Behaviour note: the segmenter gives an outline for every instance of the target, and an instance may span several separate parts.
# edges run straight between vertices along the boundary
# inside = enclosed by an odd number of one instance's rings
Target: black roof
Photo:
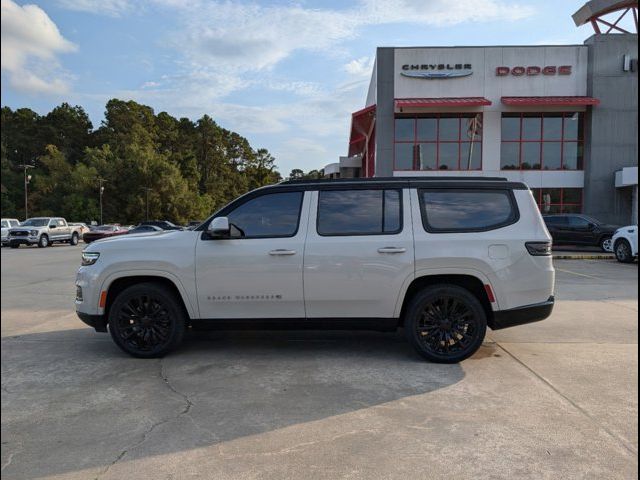
[[[302,187],[309,189],[320,187],[334,187],[351,186],[362,188],[369,186],[420,187],[447,187],[458,188],[463,187],[527,189],[526,185],[520,182],[509,182],[506,178],[500,177],[465,176],[431,176],[407,177],[384,177],[362,178],[320,179],[306,179],[286,180],[275,185],[272,187]]]

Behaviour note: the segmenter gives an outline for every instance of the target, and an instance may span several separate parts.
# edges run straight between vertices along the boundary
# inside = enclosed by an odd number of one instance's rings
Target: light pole
[[[104,189],[103,182],[107,181],[99,177],[98,179],[99,183],[99,191],[100,211],[100,225],[103,225],[103,195]]]
[[[35,166],[24,163],[18,166],[23,167],[24,171],[24,178],[25,212],[25,221],[28,217],[28,185],[32,177],[31,175],[27,175],[27,169],[31,168],[35,168]]]
[[[149,218],[149,191],[151,191],[153,189],[149,187],[143,187],[142,189],[146,191],[146,219],[148,222]]]

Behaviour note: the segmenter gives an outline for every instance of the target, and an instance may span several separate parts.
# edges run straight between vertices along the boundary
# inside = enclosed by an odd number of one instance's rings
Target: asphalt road
[[[619,479],[638,478],[638,266],[608,261],[557,260],[557,307],[545,322],[490,333],[477,355],[459,365],[436,365],[421,361],[399,334],[344,332],[218,332],[190,334],[181,350],[161,360],[137,360],[120,353],[107,334],[96,333],[78,320],[73,312],[74,280],[81,247],[59,246],[1,251],[2,413],[2,476],[6,479],[339,479],[416,479],[439,478],[478,479]]]

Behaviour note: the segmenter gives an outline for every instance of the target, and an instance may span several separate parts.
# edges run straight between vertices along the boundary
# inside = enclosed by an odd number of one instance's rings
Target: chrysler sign
[[[473,73],[471,64],[466,64],[459,63],[455,64],[408,64],[402,65],[402,72],[400,72],[402,76],[414,78],[433,79],[442,79],[464,77],[471,75]]]

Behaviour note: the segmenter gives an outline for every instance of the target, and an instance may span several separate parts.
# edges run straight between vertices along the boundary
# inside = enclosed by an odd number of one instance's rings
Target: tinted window
[[[424,226],[427,231],[452,231],[487,230],[507,225],[516,221],[517,213],[511,199],[510,192],[501,190],[452,190],[438,189],[428,190],[420,190],[420,200]]]
[[[320,235],[370,235],[396,233],[401,230],[401,223],[400,192],[396,190],[342,190],[338,191],[319,191],[317,230]]]
[[[549,226],[566,226],[568,222],[567,221],[566,217],[544,217],[544,219],[545,223]]]
[[[229,222],[244,232],[244,237],[278,237],[293,236],[297,232],[303,192],[284,192],[263,195],[248,201],[238,207],[227,215]]]
[[[572,227],[583,227],[583,228],[588,226],[590,222],[587,220],[581,217],[575,216],[569,216],[568,219],[569,225]]]

